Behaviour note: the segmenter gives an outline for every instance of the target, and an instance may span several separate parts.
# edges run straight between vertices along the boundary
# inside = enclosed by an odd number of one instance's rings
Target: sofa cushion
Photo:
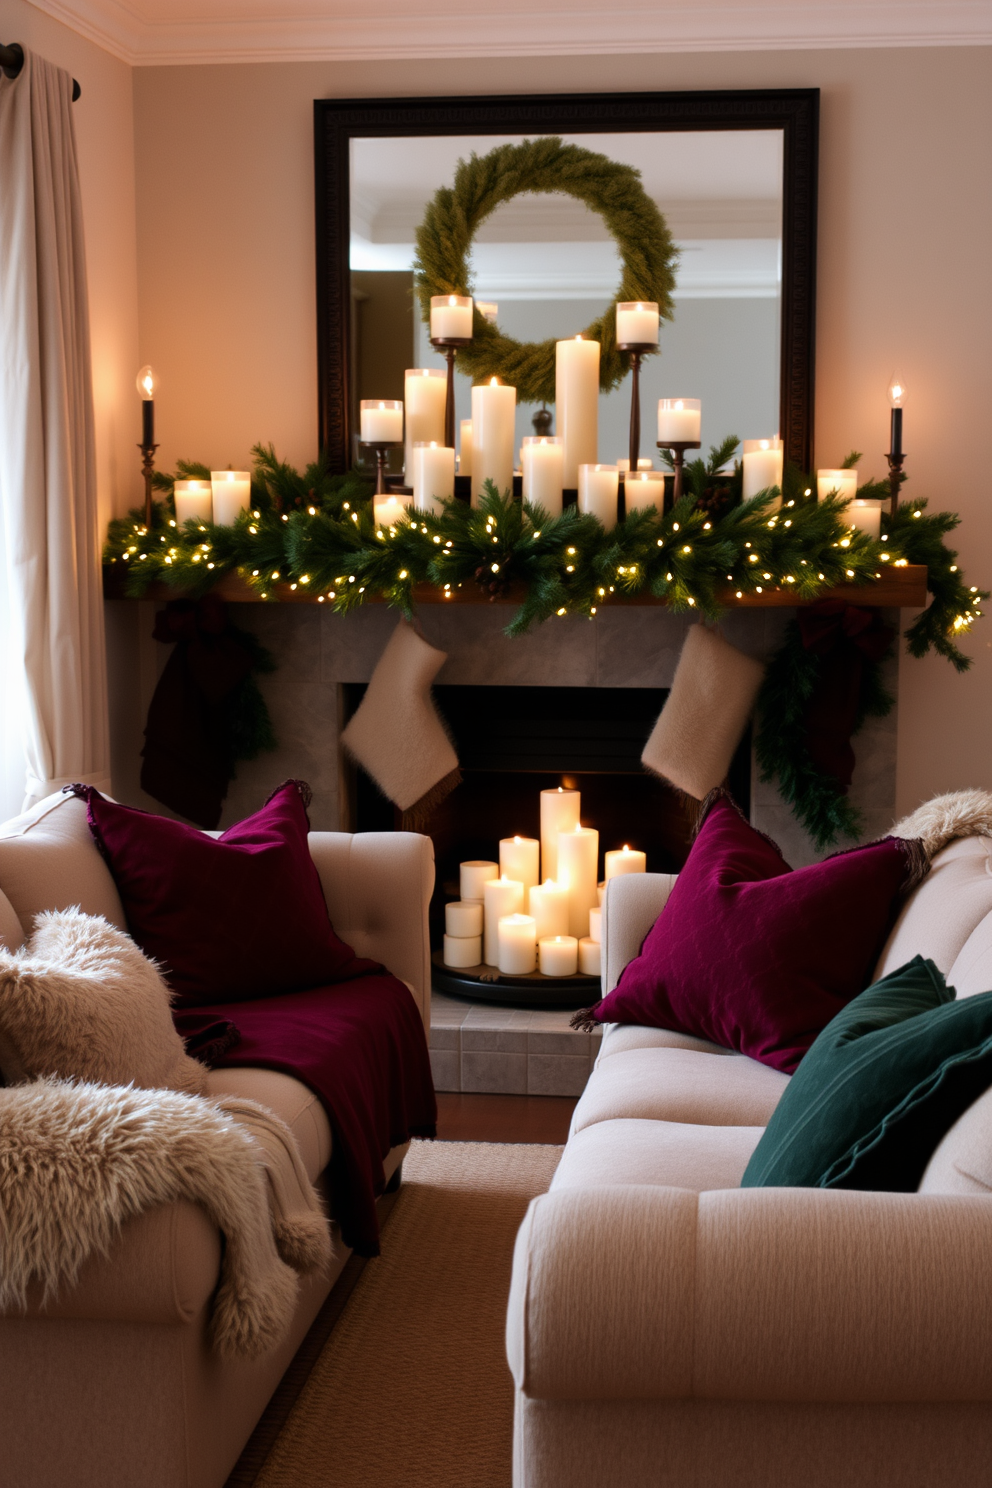
[[[968,1107],[945,1135],[934,1151],[921,1179],[918,1191],[922,1194],[992,1194],[992,1089],[989,1089]]]
[[[650,1048],[672,1048],[712,1054],[731,1055],[731,1051],[705,1040],[678,1031],[624,1024],[606,1024],[604,1028],[599,1059],[633,1049]]]
[[[87,915],[99,915],[121,930],[128,928],[117,887],[89,831],[85,802],[60,792],[43,800],[29,811],[0,826],[0,887],[10,902],[25,932],[29,932],[35,916],[45,910],[78,907]]]
[[[569,1140],[550,1187],[552,1191],[562,1188],[598,1187],[625,1184],[654,1184],[698,1191],[738,1187],[746,1165],[763,1132],[762,1126],[716,1126],[641,1119],[619,1119],[599,1122],[576,1132]]]
[[[20,921],[8,898],[0,890],[0,947],[12,952],[16,950],[23,944],[25,937]]]
[[[181,823],[110,802],[91,787],[75,787],[87,800],[89,826],[114,875],[133,937],[162,967],[181,1007],[240,1002],[331,984],[372,968],[373,962],[360,962],[333,929],[308,844],[307,787],[292,780],[279,788],[259,811],[216,838]]]
[[[969,935],[947,974],[948,982],[955,987],[958,999],[966,998],[992,989],[992,912],[990,912]]]
[[[954,842],[934,856],[929,874],[909,897],[900,912],[875,970],[874,981],[879,980],[918,955],[931,959],[957,989],[959,998],[964,992],[952,972],[952,966],[976,928],[992,910],[992,838],[968,837]],[[991,978],[981,990],[992,987]]]
[[[741,1055],[716,1055],[672,1048],[642,1048],[620,1053],[601,1061],[593,1071],[573,1115],[572,1130],[576,1132],[599,1122],[628,1118],[720,1126],[765,1126],[789,1082],[790,1077]]]
[[[256,1101],[280,1117],[293,1134],[308,1177],[314,1183],[330,1161],[332,1146],[332,1134],[326,1111],[317,1096],[302,1082],[283,1072],[269,1069],[238,1067],[212,1070],[208,1073],[203,1092],[205,1096],[216,1098],[229,1096]]]
[[[580,1028],[598,1022],[621,1022],[675,1028],[741,1052],[789,1074],[833,1015],[867,985],[910,874],[923,853],[920,844],[891,837],[793,872],[775,845],[746,821],[725,793],[713,802],[662,912],[645,940],[641,954],[626,967],[612,993],[573,1021]]]
[[[931,1156],[947,1130],[992,1081],[992,993],[957,1002],[934,963],[919,957],[866,991],[839,1014],[811,1048],[783,1098],[749,1164],[741,1186],[836,1187],[910,1192],[916,1189]]]

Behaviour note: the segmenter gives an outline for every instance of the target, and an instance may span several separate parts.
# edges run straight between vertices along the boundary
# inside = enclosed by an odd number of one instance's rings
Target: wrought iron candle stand
[[[644,343],[617,343],[617,350],[628,353],[631,359],[631,374],[632,378],[629,447],[629,468],[632,472],[638,469],[640,438],[640,407],[639,378],[641,362],[644,355],[658,350],[657,341]]]
[[[403,441],[360,441],[360,444],[375,451],[377,471],[376,476],[376,495],[388,494],[386,483],[386,467],[390,451],[403,447]]]
[[[891,410],[890,433],[890,451],[886,454],[889,470],[890,496],[890,515],[894,516],[897,510],[900,486],[906,478],[902,468],[905,456],[902,446],[903,409],[899,406],[893,406]]]
[[[455,448],[455,407],[454,384],[454,366],[457,349],[472,344],[472,338],[432,338],[429,343],[446,357],[447,365],[446,403],[445,408],[445,447]]]
[[[659,450],[670,450],[672,458],[674,470],[673,492],[671,503],[666,500],[665,505],[665,511],[679,502],[682,495],[684,459],[686,450],[697,449],[701,448],[701,441],[668,441],[657,441]]]

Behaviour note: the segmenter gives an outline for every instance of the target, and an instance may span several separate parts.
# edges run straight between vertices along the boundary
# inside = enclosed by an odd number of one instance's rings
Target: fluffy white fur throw
[[[206,1068],[188,1056],[171,1020],[169,988],[156,968],[129,936],[102,918],[71,910],[40,913],[28,943],[12,953],[0,945],[0,1070],[7,1084],[48,1075],[199,1093],[206,1077]]]
[[[214,1299],[211,1324],[214,1347],[224,1356],[254,1357],[276,1344],[289,1330],[299,1283],[287,1260],[302,1270],[326,1260],[331,1249],[324,1219],[322,1241],[310,1214],[299,1227],[289,1215],[288,1242],[280,1246],[280,1228],[272,1224],[261,1155],[249,1131],[211,1101],[176,1093],[43,1080],[0,1090],[0,1309],[24,1308],[28,1283],[37,1277],[49,1299],[62,1284],[73,1284],[82,1262],[93,1253],[105,1254],[127,1218],[157,1205],[185,1198],[201,1204],[226,1237],[220,1284]],[[251,1114],[273,1133],[281,1124],[269,1113],[254,1107]],[[319,1211],[319,1202],[307,1183],[312,1210]]]
[[[919,838],[930,858],[955,839],[971,836],[992,836],[992,793],[976,789],[940,795],[922,805],[892,828],[890,835],[907,839]]]

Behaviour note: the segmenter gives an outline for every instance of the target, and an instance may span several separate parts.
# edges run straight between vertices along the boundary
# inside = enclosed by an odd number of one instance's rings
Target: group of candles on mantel
[[[473,968],[484,963],[507,975],[526,975],[537,970],[550,977],[600,974],[600,907],[606,883],[616,875],[646,872],[646,854],[628,846],[605,852],[605,879],[598,882],[599,831],[580,825],[581,794],[578,790],[559,787],[540,792],[540,839],[516,836],[500,840],[498,862],[474,860],[460,864],[460,900],[447,904],[443,954],[444,965],[453,969]]]
[[[632,473],[628,456],[608,465],[598,461],[598,417],[600,382],[600,343],[580,336],[556,343],[556,393],[557,435],[525,436],[515,462],[516,389],[496,379],[471,389],[472,418],[460,422],[460,451],[445,444],[447,374],[444,369],[422,368],[405,371],[404,400],[362,400],[360,408],[360,440],[369,444],[403,444],[405,477],[411,492],[376,495],[374,515],[378,525],[393,526],[406,516],[408,504],[419,510],[439,511],[443,501],[453,498],[456,473],[471,478],[471,501],[477,507],[484,483],[491,480],[500,492],[511,488],[514,474],[522,475],[522,497],[557,516],[562,511],[563,491],[576,491],[579,511],[596,516],[607,529],[617,523],[619,491],[623,480],[626,511],[665,507],[665,472],[644,457]],[[782,486],[783,443],[777,436],[743,441],[743,500],[750,500],[771,486]],[[699,446],[701,423],[700,399],[669,396],[658,401],[657,442],[662,449],[674,444]],[[431,299],[430,336],[439,345],[470,341],[473,333],[473,297],[450,295]],[[660,320],[657,303],[627,302],[616,304],[617,343],[647,351],[658,347]],[[832,493],[855,496],[857,471],[823,470],[817,472],[818,496]],[[881,513],[878,503],[857,501],[848,508],[851,525],[879,537]]]

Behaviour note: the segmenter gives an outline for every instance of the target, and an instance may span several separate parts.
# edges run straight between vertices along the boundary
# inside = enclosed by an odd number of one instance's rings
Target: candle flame
[[[452,294],[449,298],[449,306],[455,307],[457,303],[457,297]]]
[[[623,851],[626,852],[630,851],[628,844],[625,843],[623,847]]]
[[[890,385],[889,390],[890,399],[892,407],[901,407],[906,394],[906,388],[904,383],[900,377],[894,376]]]
[[[581,334],[577,334],[575,338],[576,341],[582,341],[583,339],[582,335]]]
[[[386,406],[384,401],[380,401],[378,406],[380,410],[384,410]]]
[[[766,450],[770,448],[770,441],[766,439],[762,439],[760,442],[760,446],[762,450]]]
[[[522,840],[521,836],[515,835],[513,840],[515,844],[520,844]]]
[[[500,385],[498,379],[495,375],[491,380],[490,386],[495,387]]]

